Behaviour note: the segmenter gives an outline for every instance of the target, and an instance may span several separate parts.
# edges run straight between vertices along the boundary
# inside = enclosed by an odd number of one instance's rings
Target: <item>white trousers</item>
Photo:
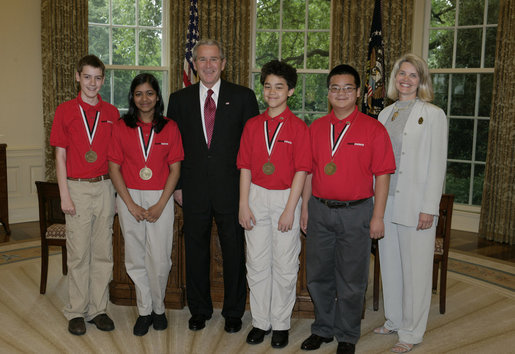
[[[384,220],[385,224],[385,237],[379,241],[380,261],[386,322],[384,326],[388,329],[398,331],[399,341],[412,344],[421,343],[426,329],[431,300],[432,284],[432,273],[437,216],[435,216],[431,229],[417,231],[415,227],[408,227],[391,222],[394,197],[389,196],[387,203]]]
[[[299,268],[299,256],[301,248],[300,233],[300,212],[301,200],[296,207],[292,230],[285,232],[277,231],[279,219],[284,210],[291,190],[270,190],[251,184],[249,196],[249,206],[254,215],[256,223],[251,231],[245,231],[247,279],[250,290],[250,304],[253,326],[265,330],[289,330],[292,310],[296,299],[296,289],[297,275]]]
[[[116,200],[121,227],[125,243],[125,264],[127,273],[135,284],[138,312],[142,316],[150,315],[153,310],[157,315],[165,312],[164,298],[171,265],[171,256],[173,240],[174,207],[173,198],[169,200],[160,217],[155,223],[144,221],[138,222],[130,213],[122,199],[118,196]],[[157,203],[163,191],[128,189],[130,194],[135,203],[146,209]]]

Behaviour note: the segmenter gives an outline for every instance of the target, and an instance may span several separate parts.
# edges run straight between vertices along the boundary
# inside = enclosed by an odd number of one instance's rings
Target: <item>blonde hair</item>
[[[398,100],[398,92],[395,85],[396,77],[401,65],[405,62],[412,64],[415,68],[419,77],[419,85],[417,91],[417,96],[421,101],[430,102],[433,100],[434,96],[431,78],[427,64],[422,58],[412,53],[408,53],[400,57],[395,63],[391,73],[387,91],[387,96],[393,100]]]

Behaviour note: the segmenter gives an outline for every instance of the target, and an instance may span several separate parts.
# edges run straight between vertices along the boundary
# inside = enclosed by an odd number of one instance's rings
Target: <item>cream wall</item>
[[[0,16],[0,65],[2,72],[0,103],[2,110],[0,121],[0,143],[7,143],[7,165],[9,200],[9,218],[11,223],[38,219],[37,208],[37,195],[35,189],[34,181],[44,178],[43,158],[44,140],[42,113],[41,25],[40,14],[41,4],[40,0],[18,0],[16,1],[2,1]]]

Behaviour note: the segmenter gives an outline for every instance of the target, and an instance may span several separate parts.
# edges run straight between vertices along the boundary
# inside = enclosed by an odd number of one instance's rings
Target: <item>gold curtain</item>
[[[484,185],[480,219],[479,234],[486,239],[504,243],[515,244],[515,141],[514,137],[515,127],[515,107],[514,103],[515,91],[515,38],[513,34],[515,30],[515,1],[507,0],[500,0],[499,18],[496,45],[496,54],[491,117],[489,125],[489,133]]]
[[[201,39],[210,38],[221,41],[224,47],[227,63],[222,76],[226,80],[245,86],[249,86],[250,64],[251,24],[252,0],[199,0],[199,30]],[[170,77],[170,93],[182,88],[182,74],[185,51],[186,35],[189,18],[190,1],[171,1],[170,8],[171,25],[170,30],[170,66],[171,70]]]
[[[368,52],[368,45],[375,0],[352,1],[346,0],[333,0],[332,6],[331,59],[331,67],[344,63],[349,64],[356,68],[363,80],[365,73],[365,68]],[[385,76],[387,82],[394,63],[398,57],[405,53],[411,51],[412,41],[413,15],[413,0],[398,0],[386,1],[382,0],[382,28],[385,56]]]
[[[49,138],[55,110],[60,103],[73,98],[77,96],[77,88],[75,84],[75,74],[77,61],[88,52],[88,0],[41,0],[41,35],[43,79],[43,119],[45,135],[45,163],[46,167],[45,176],[46,180],[55,180],[55,161],[54,150],[49,143]]]

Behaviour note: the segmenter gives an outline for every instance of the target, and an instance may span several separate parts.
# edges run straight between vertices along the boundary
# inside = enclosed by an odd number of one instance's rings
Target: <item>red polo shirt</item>
[[[144,156],[140,138],[140,133],[138,128],[129,128],[122,119],[118,120],[113,129],[112,142],[109,148],[108,157],[109,160],[121,166],[121,172],[127,188],[142,190],[160,190],[164,189],[169,173],[169,166],[176,162],[184,160],[184,155],[181,137],[177,125],[174,121],[166,119],[169,121],[160,132],[154,135],[152,143],[148,148],[148,155],[146,163]],[[141,127],[145,140],[145,144],[148,145],[152,123],[146,123],[138,122],[138,127]],[[148,180],[144,180],[140,178],[140,170],[145,167],[152,169],[152,177]]]
[[[281,114],[273,118],[268,115],[268,109],[263,113],[249,120],[245,125],[240,144],[240,148],[237,159],[237,167],[251,170],[252,183],[271,190],[282,190],[290,188],[295,173],[299,171],[310,172],[312,165],[311,150],[309,142],[309,130],[304,121],[294,115],[288,107]],[[268,152],[265,137],[265,122],[268,122],[268,137],[271,142],[275,131],[281,122],[283,123],[277,135],[276,141],[272,149],[270,159]],[[266,175],[263,171],[263,165],[269,161],[274,165],[275,171],[270,175]]]
[[[395,172],[395,162],[390,138],[384,126],[378,121],[358,111],[356,107],[353,113],[343,120],[339,120],[332,112],[328,115],[315,120],[310,126],[313,161],[312,194],[319,198],[343,201],[349,201],[367,198],[374,196],[373,181],[372,177]],[[350,125],[333,157],[331,159],[331,142],[330,137],[331,125],[335,124],[336,137],[348,121]],[[332,161],[336,164],[336,172],[328,176],[324,171],[325,165]]]
[[[76,98],[63,103],[56,109],[50,137],[50,145],[66,149],[66,162],[67,176],[74,178],[91,178],[107,174],[108,170],[107,151],[113,125],[119,118],[119,113],[116,107],[103,101],[98,94],[99,101],[97,105],[92,106],[82,101],[80,94]],[[79,106],[83,108],[91,131],[98,111],[99,117],[94,137],[91,145],[88,135]],[[96,153],[97,157],[96,161],[91,163],[86,161],[85,155],[90,149]]]

